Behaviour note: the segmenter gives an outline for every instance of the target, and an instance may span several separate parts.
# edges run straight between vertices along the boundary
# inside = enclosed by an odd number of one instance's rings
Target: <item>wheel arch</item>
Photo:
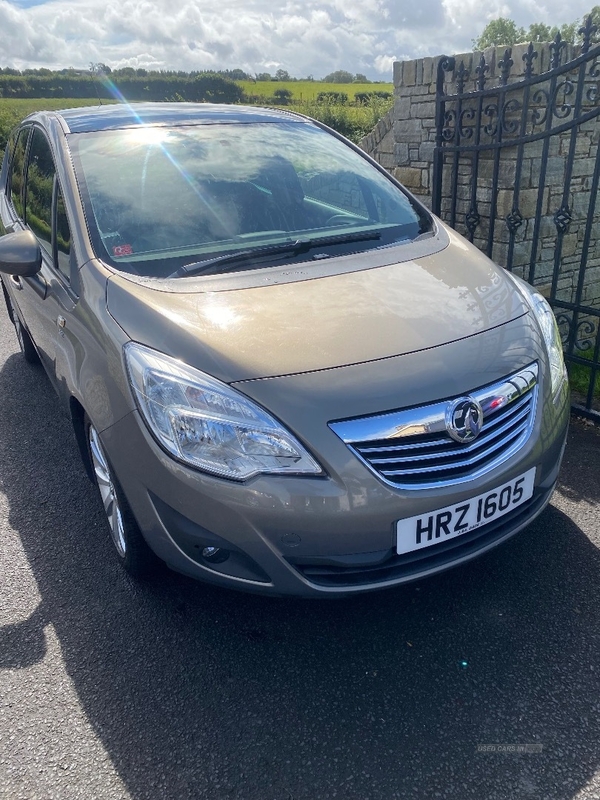
[[[94,475],[86,437],[85,424],[86,413],[84,408],[77,398],[72,395],[69,399],[69,413],[80,455],[87,475],[90,481],[94,484]]]

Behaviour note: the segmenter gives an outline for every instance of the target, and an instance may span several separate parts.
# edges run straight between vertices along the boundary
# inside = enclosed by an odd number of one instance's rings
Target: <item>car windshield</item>
[[[204,272],[222,272],[358,252],[414,238],[431,228],[430,218],[389,179],[353,149],[310,122],[287,121],[274,123],[235,123],[166,127],[156,126],[73,134],[69,137],[92,242],[97,256],[120,270],[145,276],[164,277]]]

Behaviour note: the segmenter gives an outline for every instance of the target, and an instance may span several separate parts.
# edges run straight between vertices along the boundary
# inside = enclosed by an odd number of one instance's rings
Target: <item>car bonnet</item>
[[[403,252],[414,254],[416,248],[403,245],[388,250],[388,264],[369,266],[369,253],[345,257],[347,265],[359,263],[360,267],[304,279],[307,270],[298,265],[298,278],[266,284],[238,281],[220,283],[206,278],[141,281],[118,272],[111,276],[107,289],[108,311],[132,339],[175,357],[226,382],[288,375],[362,363],[425,350],[475,335],[518,318],[529,311],[523,299],[501,269],[451,230],[443,228],[441,234],[446,246],[421,257],[398,261]]]

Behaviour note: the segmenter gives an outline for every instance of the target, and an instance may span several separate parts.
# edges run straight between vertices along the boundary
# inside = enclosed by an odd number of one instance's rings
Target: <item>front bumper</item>
[[[176,571],[222,586],[269,594],[311,597],[342,596],[397,585],[422,578],[482,554],[521,530],[545,508],[555,485],[564,448],[569,412],[567,386],[553,403],[542,380],[536,417],[531,436],[514,458],[476,480],[440,489],[401,489],[388,486],[360,462],[332,432],[325,457],[320,458],[327,472],[323,477],[259,476],[241,484],[197,472],[172,460],[156,443],[136,411],[102,433],[103,443],[147,541],[160,558]],[[536,470],[534,493],[530,500],[499,519],[469,533],[414,552],[398,555],[395,548],[396,520],[459,503],[503,484],[534,466]],[[202,555],[208,546],[230,553],[226,561],[212,561]]]

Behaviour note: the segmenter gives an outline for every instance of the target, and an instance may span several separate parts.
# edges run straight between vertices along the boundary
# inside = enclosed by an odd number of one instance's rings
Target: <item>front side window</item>
[[[38,129],[34,129],[30,147],[26,183],[26,221],[42,246],[48,254],[52,254],[51,238],[52,234],[52,201],[55,170],[53,158],[48,141],[43,133]]]
[[[342,213],[346,212],[368,218],[368,212],[364,194],[361,188],[359,177],[351,173],[338,172],[331,174],[324,172],[313,174],[309,171],[305,174],[301,173],[300,177],[303,188],[307,196],[312,198],[316,201],[330,205],[334,208],[339,209]]]
[[[57,182],[56,189],[56,212],[55,243],[56,247],[55,254],[55,262],[58,269],[66,280],[70,282],[70,274],[71,234],[62,193]]]
[[[282,263],[282,259],[308,260],[314,248],[326,255],[341,255],[412,239],[431,228],[431,219],[402,192],[395,184],[350,147],[311,123],[286,122],[207,124],[175,127],[143,126],[133,129],[71,134],[69,138],[93,245],[98,256],[118,269],[148,276],[167,277],[188,263],[220,260],[216,272],[249,267],[236,264],[236,254],[273,255],[268,263]]]
[[[13,206],[18,216],[22,218],[24,213],[23,200],[23,178],[26,150],[28,135],[31,128],[25,128],[19,131],[13,154],[9,180],[10,186],[10,195]]]

